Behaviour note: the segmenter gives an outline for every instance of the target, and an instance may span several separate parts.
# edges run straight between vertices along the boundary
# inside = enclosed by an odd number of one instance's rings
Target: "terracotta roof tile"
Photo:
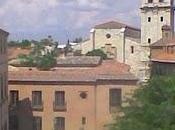
[[[57,61],[57,67],[91,67],[95,66],[94,67],[99,65],[100,63],[101,65],[102,59],[100,57],[96,56],[74,56],[72,57],[71,55],[70,57],[62,58],[58,58]]]
[[[139,38],[139,40],[141,36],[141,32],[140,29],[133,27],[130,26],[119,22],[113,21],[109,21],[111,22],[108,22],[94,26],[96,27],[93,28],[98,29],[118,29],[125,28],[126,30],[126,36],[135,38]]]
[[[108,60],[110,61],[105,61],[100,65],[96,67],[58,67],[53,71],[39,71],[35,69],[29,71],[28,68],[24,68],[20,67],[18,70],[14,70],[14,71],[9,70],[9,81],[54,81],[58,82],[67,81],[82,81],[84,82],[95,81],[99,79],[103,79],[110,80],[108,79],[119,80],[136,80],[135,76],[134,76],[129,72],[130,68],[129,66],[118,62],[113,60]]]
[[[151,45],[151,47],[155,47],[158,46],[156,47],[161,46],[168,46],[175,45],[175,37],[168,39],[161,39]]]

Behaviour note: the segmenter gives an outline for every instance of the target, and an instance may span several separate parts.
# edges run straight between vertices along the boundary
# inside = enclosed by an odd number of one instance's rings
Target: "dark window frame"
[[[148,0],[148,3],[153,3],[153,0]]]
[[[148,17],[148,22],[151,22],[151,17]]]
[[[42,91],[32,91],[32,105],[35,106],[41,106],[42,104]]]
[[[109,90],[109,95],[110,96],[109,99],[110,97],[109,102],[110,107],[120,107],[122,102],[122,90],[117,88],[114,88]]]
[[[65,117],[55,117],[54,122],[54,130],[65,130]]]
[[[19,100],[19,91],[17,90],[10,90],[9,96],[10,100],[10,106],[15,105],[16,106],[18,104]]]
[[[36,117],[33,117],[33,130],[42,130],[42,117],[38,116],[34,116]]]

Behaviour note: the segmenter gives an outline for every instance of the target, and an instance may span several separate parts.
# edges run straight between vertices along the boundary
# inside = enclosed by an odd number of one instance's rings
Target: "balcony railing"
[[[33,103],[32,104],[32,109],[35,111],[43,111],[44,107],[43,106],[43,102],[37,104]]]
[[[67,104],[66,103],[60,104],[53,102],[53,110],[56,111],[67,111]]]

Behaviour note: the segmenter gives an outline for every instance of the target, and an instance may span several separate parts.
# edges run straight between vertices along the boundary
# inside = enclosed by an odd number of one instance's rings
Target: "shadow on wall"
[[[9,108],[9,129],[12,130],[33,130],[33,116],[32,109],[31,100],[30,102],[29,98],[25,98],[27,99],[24,99],[18,102],[18,103],[14,105],[10,105]]]

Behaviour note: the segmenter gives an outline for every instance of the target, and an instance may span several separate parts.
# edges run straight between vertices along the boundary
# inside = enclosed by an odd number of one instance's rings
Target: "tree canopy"
[[[117,117],[114,124],[110,125],[110,130],[175,130],[175,76],[164,77],[156,76],[151,79],[148,83],[148,84],[143,86],[135,92],[133,98],[128,100],[129,105],[121,108],[121,112],[122,112],[124,116]]]
[[[100,56],[103,60],[107,59],[107,55],[105,54],[103,50],[99,49],[95,49],[95,50],[90,51],[85,55],[88,56]]]

